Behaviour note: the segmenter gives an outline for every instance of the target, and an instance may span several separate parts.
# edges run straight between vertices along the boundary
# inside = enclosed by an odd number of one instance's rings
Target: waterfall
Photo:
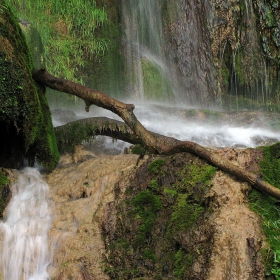
[[[48,250],[48,231],[51,225],[52,218],[49,207],[48,196],[48,184],[43,181],[38,170],[33,168],[26,168],[19,173],[17,182],[11,185],[12,197],[5,214],[4,221],[0,223],[0,228],[4,235],[2,255],[3,274],[5,280],[43,280],[50,279],[47,269],[49,263]]]
[[[122,3],[123,25],[125,36],[124,40],[126,56],[126,77],[128,81],[128,85],[126,90],[136,100],[141,101],[154,99],[159,100],[165,98],[169,98],[176,93],[174,77],[172,77],[172,66],[169,64],[164,51],[164,37],[162,23],[162,9],[160,1],[152,0],[139,1],[131,0],[124,0]]]

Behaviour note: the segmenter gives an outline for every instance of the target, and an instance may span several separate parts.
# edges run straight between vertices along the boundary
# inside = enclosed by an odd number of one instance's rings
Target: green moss
[[[244,60],[242,52],[238,52],[235,58],[235,61],[233,62],[235,67],[234,69],[236,74],[238,78],[239,84],[241,86],[243,86],[245,82],[244,70],[243,66]]]
[[[164,188],[164,195],[169,196],[173,198],[177,195],[178,191],[177,193],[177,190],[174,189]]]
[[[158,210],[159,212],[162,208],[162,204],[161,199],[157,196],[153,194],[148,190],[147,190],[140,193],[134,198],[133,203],[134,208],[135,206],[135,212],[134,210],[136,217],[138,214],[141,220],[141,224],[138,230],[138,233],[135,241],[139,244],[144,243],[147,237],[147,234],[150,234],[154,225],[154,221],[156,217]]]
[[[145,147],[144,146],[140,144],[135,144],[137,145],[134,145],[131,151],[132,154],[136,154],[140,155],[141,154],[145,151]]]
[[[263,257],[266,267],[266,274],[270,275],[274,274],[270,271],[274,268],[280,268],[279,264],[274,264],[274,253],[280,250],[280,215],[279,208],[277,200],[254,189],[249,196],[249,205],[252,210],[256,212],[261,216],[263,229],[270,249],[263,250]],[[279,188],[280,186],[280,160],[279,158],[280,144],[278,143],[269,147],[263,147],[263,159],[260,165],[262,175],[264,180],[275,186]]]
[[[202,214],[204,212],[204,208],[203,203],[204,195],[209,188],[210,181],[215,173],[216,169],[210,165],[206,165],[200,166],[194,162],[185,166],[180,175],[184,179],[177,181],[172,190],[169,191],[169,194],[173,189],[173,196],[176,192],[176,202],[173,207],[173,211],[171,217],[171,221],[169,226],[170,234],[175,234],[181,231],[190,229]],[[166,189],[164,194],[168,193]]]
[[[9,186],[9,180],[6,175],[5,175],[3,171],[0,171],[0,218],[3,218],[3,213],[7,205],[9,198],[9,189],[8,184]]]
[[[73,153],[75,149],[75,146],[84,142],[91,143],[94,139],[95,135],[98,135],[105,130],[110,131],[110,136],[114,138],[114,131],[120,130],[124,132],[127,131],[127,127],[124,124],[123,126],[118,124],[111,123],[105,119],[101,121],[89,118],[91,119],[80,120],[73,122],[67,123],[66,125],[56,128],[55,131],[57,141],[60,153]]]
[[[151,173],[158,174],[160,170],[160,169],[163,165],[165,162],[165,160],[161,159],[157,159],[155,160],[149,164],[148,169],[149,172]]]
[[[174,94],[167,80],[156,66],[148,60],[142,58],[142,62],[143,80],[145,96],[146,96],[150,99],[157,100],[163,100],[167,97],[170,99],[174,98]]]
[[[205,195],[210,187],[210,180],[217,170],[192,156],[190,161],[186,155],[181,156],[177,154],[171,157],[157,158],[146,165],[142,165],[136,178],[132,178],[132,186],[128,188],[125,195],[126,199],[119,207],[117,217],[118,222],[114,234],[114,238],[110,244],[108,253],[110,257],[108,273],[113,279],[133,279],[132,271],[137,271],[137,277],[156,279],[188,279],[190,267],[199,255],[198,251],[188,252],[179,244],[177,237],[190,232],[205,212]],[[128,245],[119,247],[117,240],[127,239]],[[135,182],[139,182],[137,188]]]
[[[20,166],[24,159],[28,159],[31,166],[37,159],[46,169],[50,170],[54,168],[59,160],[59,156],[57,148],[49,109],[44,92],[44,88],[36,86],[32,78],[33,62],[26,44],[25,38],[15,18],[3,0],[0,3],[1,20],[0,23],[0,70],[1,74],[0,85],[0,128],[3,133],[0,142],[0,153],[1,165],[16,168]]]
[[[197,203],[191,203],[188,201],[189,195],[187,194],[179,194],[177,198],[177,203],[175,207],[171,217],[171,229],[169,230],[176,231],[183,231],[191,228],[193,225],[204,211],[204,207]]]
[[[149,259],[153,261],[156,261],[156,257],[153,250],[149,249],[145,249],[147,250],[144,250],[143,254],[143,258],[145,259]]]
[[[185,270],[187,270],[192,264],[194,259],[192,255],[188,254],[185,253],[182,248],[180,248],[175,255],[174,268],[174,276],[178,279],[182,279],[182,278],[184,275]]]
[[[153,179],[152,181],[151,179],[150,186],[151,190],[154,192],[158,192],[159,191],[159,187],[157,179]]]
[[[280,187],[280,171],[280,143],[277,143],[271,146],[263,148],[263,152],[264,158],[260,165],[261,169],[261,171],[264,177],[263,179],[271,184],[275,186]]]
[[[60,154],[68,153],[73,154],[75,150],[75,146],[82,143],[84,141],[89,143],[93,140],[94,134],[95,129],[97,129],[97,127],[93,125],[89,124],[85,125],[81,125],[78,123],[74,123],[66,126],[64,129],[56,130],[56,137],[59,150]]]
[[[221,66],[221,75],[222,85],[224,88],[228,88],[229,82],[229,77],[230,73],[228,68],[224,62]]]
[[[126,239],[122,238],[118,238],[120,239],[116,240],[116,242],[114,242],[115,249],[116,248],[118,248],[122,250],[127,250],[130,246],[129,242]]]

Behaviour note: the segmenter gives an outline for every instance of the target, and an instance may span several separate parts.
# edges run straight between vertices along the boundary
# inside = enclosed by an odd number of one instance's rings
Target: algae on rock
[[[0,71],[1,75],[0,82],[0,128],[1,132],[0,149],[0,160],[2,166],[16,168],[20,167],[26,159],[32,165],[36,160],[48,170],[52,170],[56,165],[59,159],[59,155],[57,147],[51,119],[50,111],[48,106],[43,87],[36,85],[32,78],[33,62],[26,43],[25,38],[14,16],[3,0],[0,0]]]
[[[9,181],[9,180],[5,171],[6,170],[0,170],[0,219],[3,218],[3,213],[9,201],[10,196]]]
[[[187,251],[182,245],[180,238],[185,232],[194,228],[206,212],[204,197],[211,187],[210,181],[217,169],[188,154],[183,153],[167,157],[149,159],[138,168],[124,193],[117,187],[116,191],[115,208],[116,217],[113,223],[105,218],[103,227],[104,231],[107,258],[104,267],[106,273],[113,279],[133,279],[137,278],[158,279],[191,279],[192,267],[196,259],[205,253],[204,265],[207,261],[208,248],[200,248],[201,252],[194,250]],[[198,248],[197,243],[194,247]]]

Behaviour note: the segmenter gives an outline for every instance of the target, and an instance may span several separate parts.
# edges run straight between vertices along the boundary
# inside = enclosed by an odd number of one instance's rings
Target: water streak
[[[13,195],[6,212],[3,222],[0,223],[0,228],[4,233],[4,246],[2,254],[4,278],[6,280],[44,280],[51,279],[46,269],[49,264],[48,251],[48,231],[51,225],[52,218],[49,207],[48,196],[48,185],[41,178],[39,171],[33,168],[26,168],[21,172],[19,172],[18,181],[11,185],[11,190]]]
[[[164,39],[162,19],[162,5],[160,1],[150,0],[141,1],[129,0],[124,0],[122,3],[122,10],[123,24],[125,36],[126,70],[126,77],[129,82],[127,90],[136,100],[142,101],[153,98],[156,94],[155,89],[147,88],[149,84],[147,76],[156,75],[160,75],[156,78],[161,80],[158,91],[159,91],[163,94],[170,91],[170,86],[174,94],[175,92],[173,77],[171,66],[168,62],[164,50]]]

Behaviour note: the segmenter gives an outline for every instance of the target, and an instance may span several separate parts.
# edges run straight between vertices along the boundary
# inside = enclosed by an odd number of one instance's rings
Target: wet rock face
[[[170,59],[176,63],[178,71],[182,77],[181,81],[184,94],[187,94],[188,96],[181,97],[195,104],[199,104],[208,105],[215,100],[217,93],[217,87],[215,79],[215,70],[211,55],[211,47],[210,40],[206,40],[205,38],[210,38],[210,31],[207,26],[208,25],[207,21],[211,16],[211,6],[203,1],[192,1],[182,0],[178,1],[170,0],[168,6],[169,10],[174,9],[173,13],[169,11],[170,22],[165,29],[170,42],[166,47]]]
[[[114,188],[116,183],[121,180],[125,180],[127,176],[135,167],[137,156],[133,155],[120,155],[115,157],[110,157],[94,158],[74,164],[70,163],[59,167],[46,178],[49,185],[53,204],[54,219],[50,235],[51,235],[54,258],[52,267],[50,269],[50,274],[53,279],[110,279],[103,271],[102,265],[104,250],[104,246],[101,225],[106,206],[115,200]]]
[[[230,104],[233,100],[226,95],[236,94],[240,97],[256,100],[261,96],[266,99],[276,97],[278,89],[260,89],[267,84],[267,76],[277,86],[278,77],[274,74],[279,65],[279,34],[279,5],[277,1],[227,0],[204,1],[184,0],[177,1],[173,0],[166,0],[166,8],[164,17],[166,39],[168,43],[165,47],[171,61],[175,62],[180,79],[183,94],[181,98],[197,104],[204,105],[214,104],[221,105],[221,95],[224,103]]]
[[[214,211],[207,222],[212,226],[213,230],[211,254],[207,280],[208,279],[264,279],[264,268],[262,264],[262,259],[260,251],[263,245],[263,234],[260,225],[260,219],[257,214],[249,210],[246,204],[246,200],[245,196],[249,189],[247,185],[236,181],[221,172],[218,171],[212,182],[213,187],[207,196],[210,201],[210,206]]]
[[[0,24],[0,73],[1,77],[0,88],[0,129],[1,133],[0,144],[0,158],[1,166],[9,168],[20,168],[24,166],[24,160],[27,160],[31,166],[35,160],[49,170],[52,170],[56,165],[59,159],[53,128],[51,122],[50,112],[44,92],[44,88],[34,83],[32,77],[33,63],[23,34],[14,16],[11,11],[3,1],[0,1],[0,9],[1,13]]]
[[[155,217],[149,214],[148,209],[153,206],[146,200],[152,201],[152,196],[146,196],[145,205],[145,213],[153,222],[153,228],[146,231],[142,239],[141,234],[144,227],[148,227],[141,211],[131,201],[138,201],[140,195],[152,191],[154,180],[147,170],[151,160],[139,168],[130,182],[129,194],[122,184],[118,185],[116,201],[107,205],[103,226],[103,232],[105,240],[107,260],[105,264],[106,270],[112,279],[136,279],[140,277],[147,279],[155,277],[163,277],[162,279],[249,279],[264,279],[264,269],[260,252],[265,243],[260,223],[260,218],[253,212],[249,210],[246,204],[246,197],[251,188],[246,184],[237,182],[229,176],[219,171],[211,181],[212,189],[205,189],[200,183],[195,183],[192,194],[188,193],[187,189],[190,185],[185,185],[183,195],[188,194],[180,204],[192,197],[192,209],[179,225],[174,222],[178,216],[178,207],[176,195],[169,190],[178,191],[178,185],[182,186],[185,178],[190,170],[180,178],[180,174],[186,163],[190,162],[194,165],[199,164],[201,169],[205,168],[202,162],[198,162],[193,156],[186,154],[174,156],[171,161],[166,157],[159,177],[157,177],[158,189],[155,193],[160,197],[163,207],[158,209]],[[243,166],[248,167],[249,158],[252,154],[244,152],[239,153],[233,150],[225,152],[225,158],[229,156],[231,160]],[[195,206],[200,203],[206,207],[199,215]],[[193,224],[184,224],[184,219],[190,220],[195,219]],[[153,202],[154,208],[156,201],[155,196]],[[195,212],[197,217],[192,217]],[[187,181],[191,181],[190,176]]]
[[[50,174],[44,175],[50,187],[50,197],[52,201],[53,223],[50,232],[50,247],[54,261],[48,269],[50,276],[55,280],[78,279],[85,280],[98,279],[160,279],[193,279],[197,280],[236,279],[264,279],[264,271],[260,251],[265,245],[259,217],[246,206],[246,197],[251,188],[246,184],[237,182],[229,176],[219,171],[215,172],[212,167],[201,160],[187,153],[179,154],[168,157],[147,157],[141,162],[139,167],[134,167],[139,156],[133,155],[103,156],[84,160],[84,154],[78,149],[73,161],[65,161]],[[221,156],[253,172],[258,172],[258,162],[262,156],[252,150],[221,149],[216,151]]]

